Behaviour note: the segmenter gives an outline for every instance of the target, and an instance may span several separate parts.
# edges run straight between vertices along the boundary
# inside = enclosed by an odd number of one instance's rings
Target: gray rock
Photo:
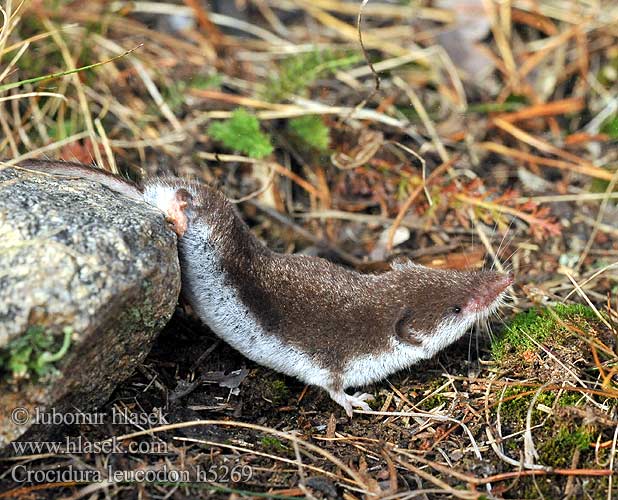
[[[155,337],[173,313],[180,289],[180,273],[174,233],[167,227],[163,215],[150,207],[124,198],[93,182],[28,172],[20,169],[0,167],[0,409],[0,449],[26,432],[32,424],[19,425],[11,415],[14,408],[33,416],[37,408],[44,413],[54,408],[57,413],[91,412],[107,399],[117,383],[128,377],[148,353]],[[62,344],[66,327],[72,327],[71,341],[67,352],[40,376],[31,371],[16,381],[10,360],[15,360],[15,347],[38,336],[54,342],[48,351],[56,353]],[[44,432],[45,428],[35,425],[27,435]]]

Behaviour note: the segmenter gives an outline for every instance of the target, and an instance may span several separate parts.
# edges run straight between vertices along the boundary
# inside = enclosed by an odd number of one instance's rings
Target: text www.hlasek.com
[[[13,451],[20,456],[48,453],[53,454],[84,454],[88,453],[103,454],[167,454],[167,443],[161,441],[145,442],[132,441],[124,443],[118,442],[115,437],[102,441],[88,441],[80,437],[67,437],[62,441],[30,441],[12,442]]]

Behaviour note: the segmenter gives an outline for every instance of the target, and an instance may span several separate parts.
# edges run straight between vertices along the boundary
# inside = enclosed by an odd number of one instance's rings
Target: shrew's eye
[[[457,306],[455,306],[451,308],[452,313],[457,314],[459,314],[461,311],[461,307]]]

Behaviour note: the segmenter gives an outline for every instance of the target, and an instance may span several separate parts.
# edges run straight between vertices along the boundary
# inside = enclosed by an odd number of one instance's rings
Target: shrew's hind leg
[[[353,395],[350,395],[344,392],[343,389],[329,389],[328,391],[331,398],[345,409],[346,413],[350,418],[353,414],[353,408],[359,408],[367,411],[371,411],[371,407],[365,401],[374,399],[374,396],[371,394],[358,392]]]

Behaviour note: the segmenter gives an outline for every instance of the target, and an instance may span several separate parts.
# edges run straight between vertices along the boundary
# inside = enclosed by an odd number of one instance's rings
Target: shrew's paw
[[[358,392],[353,395],[350,395],[341,390],[337,391],[331,390],[329,393],[332,399],[343,407],[349,417],[353,417],[353,408],[359,408],[366,411],[371,411],[371,408],[366,401],[375,399],[372,394]]]

